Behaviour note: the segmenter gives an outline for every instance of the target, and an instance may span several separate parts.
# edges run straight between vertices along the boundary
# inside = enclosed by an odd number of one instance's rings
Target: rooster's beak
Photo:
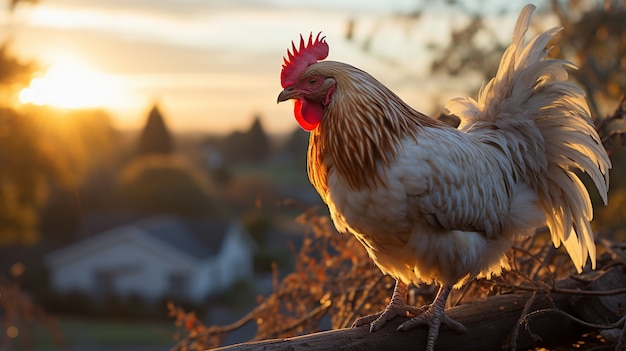
[[[290,86],[286,88],[278,95],[277,102],[278,103],[292,99],[300,98],[301,94],[297,91],[296,91],[294,86]]]

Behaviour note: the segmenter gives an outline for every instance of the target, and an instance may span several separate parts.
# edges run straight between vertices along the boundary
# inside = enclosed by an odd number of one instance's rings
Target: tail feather
[[[577,269],[581,270],[589,258],[594,268],[596,255],[594,239],[590,224],[593,214],[592,204],[587,190],[575,170],[585,172],[590,176],[605,204],[607,203],[609,158],[592,123],[584,92],[581,88],[568,81],[567,68],[576,68],[570,63],[563,60],[546,59],[548,43],[561,29],[553,28],[537,36],[525,46],[524,41],[534,6],[528,4],[522,11],[515,27],[512,43],[504,53],[496,76],[482,88],[477,101],[470,98],[452,100],[445,107],[462,120],[459,128],[493,144],[495,140],[512,162],[516,178],[527,182],[538,192],[555,247],[563,244]]]

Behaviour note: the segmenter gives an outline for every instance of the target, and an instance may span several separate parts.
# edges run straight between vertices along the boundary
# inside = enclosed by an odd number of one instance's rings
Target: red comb
[[[325,36],[320,38],[321,31],[317,36],[313,42],[312,32],[309,37],[308,43],[306,44],[301,34],[299,48],[296,48],[295,44],[292,40],[292,50],[287,50],[287,57],[284,57],[284,62],[282,66],[281,77],[281,84],[283,89],[296,83],[297,80],[301,73],[309,66],[315,63],[319,60],[323,60],[328,56],[329,50],[328,44],[325,41]]]

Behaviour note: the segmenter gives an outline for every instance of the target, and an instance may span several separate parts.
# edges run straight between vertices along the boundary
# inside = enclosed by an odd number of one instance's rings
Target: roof
[[[95,250],[100,250],[103,246],[110,245],[126,240],[131,240],[137,242],[142,242],[146,245],[162,247],[158,250],[176,250],[169,253],[187,262],[207,259],[217,255],[220,251],[230,228],[234,225],[232,221],[217,219],[186,219],[166,215],[146,218],[134,221],[122,220],[121,224],[104,226],[101,228],[106,228],[79,241],[54,251],[47,255],[47,262],[66,262],[80,256],[87,255]],[[90,228],[98,227],[107,221],[97,216],[98,225],[93,226],[88,223],[84,224]],[[115,223],[114,217],[111,223]]]
[[[155,238],[197,258],[202,259],[207,257],[216,255],[219,251],[226,236],[228,229],[232,224],[226,220],[206,219],[187,219],[183,220],[175,217],[165,216],[160,216],[129,224],[131,226],[138,228]]]

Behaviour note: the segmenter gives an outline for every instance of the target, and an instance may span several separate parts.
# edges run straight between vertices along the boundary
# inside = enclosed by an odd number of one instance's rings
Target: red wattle
[[[303,99],[296,99],[294,107],[294,113],[297,121],[302,129],[306,131],[312,131],[318,126],[321,121],[323,114],[323,108],[321,104],[313,103],[308,102]]]

